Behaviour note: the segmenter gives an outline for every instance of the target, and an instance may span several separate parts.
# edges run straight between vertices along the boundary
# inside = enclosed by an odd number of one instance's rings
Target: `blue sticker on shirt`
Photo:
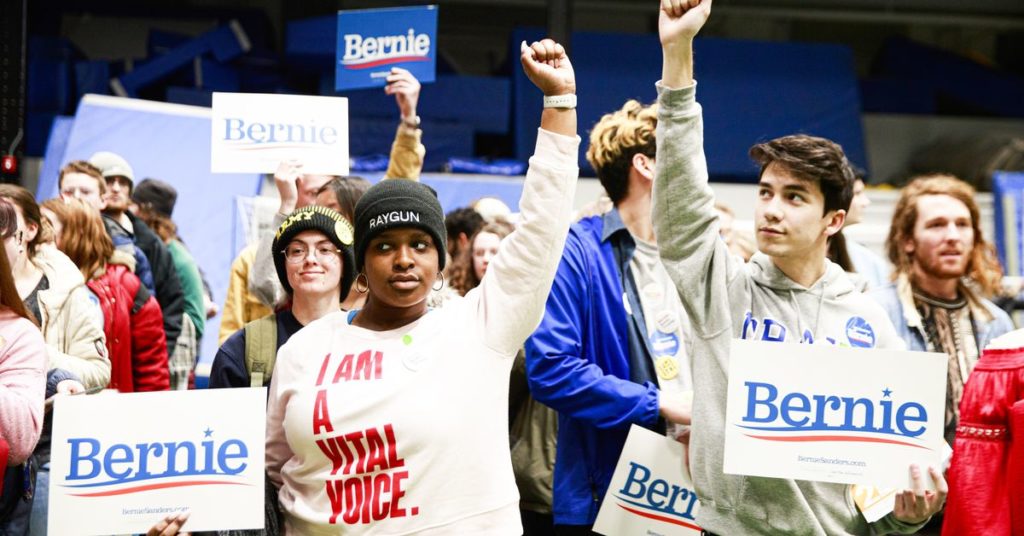
[[[674,356],[678,354],[680,346],[679,337],[674,333],[666,333],[660,330],[656,330],[650,337],[651,346],[655,357],[662,356]]]
[[[876,342],[873,328],[866,320],[861,317],[856,316],[850,318],[846,325],[846,336],[851,346],[862,348],[873,348]]]

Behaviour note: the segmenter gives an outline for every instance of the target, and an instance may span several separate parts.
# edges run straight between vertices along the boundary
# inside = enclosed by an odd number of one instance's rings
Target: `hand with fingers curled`
[[[700,31],[710,14],[712,0],[661,0],[661,9],[659,19],[659,34],[663,47],[668,47],[680,44],[687,44]]]
[[[567,54],[563,46],[550,39],[543,39],[528,46],[524,40],[521,45],[521,61],[525,73],[532,83],[540,89],[545,96],[554,96],[575,94],[576,88],[574,72]]]
[[[391,69],[390,73],[386,79],[385,94],[395,96],[396,102],[400,112],[400,117],[403,121],[407,120],[411,120],[417,116],[417,108],[419,93],[420,95],[421,85],[417,78],[411,73],[405,69],[395,67]]]
[[[932,466],[928,469],[936,491],[927,490],[924,483],[924,479],[921,469],[918,465],[910,465],[910,472],[913,483],[913,489],[905,490],[895,496],[895,506],[893,514],[896,519],[907,524],[919,524],[924,522],[943,508],[948,490],[947,483],[941,472]]]
[[[189,533],[179,532],[191,515],[187,510],[178,514],[173,514],[169,515],[150,528],[145,536],[173,536],[178,535],[187,536]]]

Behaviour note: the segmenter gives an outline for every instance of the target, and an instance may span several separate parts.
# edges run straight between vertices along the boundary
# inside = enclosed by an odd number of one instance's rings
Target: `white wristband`
[[[563,94],[565,95],[549,96],[545,96],[543,100],[544,104],[544,108],[553,108],[574,109],[577,105],[577,98],[575,94]]]

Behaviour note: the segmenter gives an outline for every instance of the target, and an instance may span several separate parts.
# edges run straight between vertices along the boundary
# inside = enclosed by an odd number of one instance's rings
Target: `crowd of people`
[[[220,534],[378,534],[585,535],[591,532],[632,424],[686,443],[689,471],[702,504],[697,521],[707,534],[905,535],[929,526],[946,534],[1024,534],[1024,445],[1012,439],[1024,420],[1024,335],[992,300],[1006,290],[999,261],[984,235],[973,188],[944,173],[914,178],[899,194],[883,257],[842,235],[844,226],[862,221],[867,201],[863,182],[837,143],[799,133],[755,144],[749,156],[760,167],[752,241],[732,229],[733,212],[715,201],[704,156],[703,117],[693,76],[692,41],[710,15],[711,0],[661,0],[659,28],[664,63],[654,105],[630,100],[592,125],[586,156],[607,196],[581,213],[573,213],[578,147],[575,76],[565,48],[550,39],[521,45],[521,67],[545,100],[517,215],[493,198],[445,212],[432,188],[418,181],[425,152],[417,112],[420,83],[405,70],[393,69],[385,91],[395,97],[400,118],[385,178],[375,185],[359,177],[304,174],[301,161],[283,161],[273,177],[281,202],[270,233],[241,251],[232,264],[209,388],[267,387],[265,529]],[[153,178],[136,183],[131,164],[115,153],[101,152],[60,169],[60,198],[41,201],[19,186],[0,185],[0,376],[0,535],[46,534],[51,397],[109,390],[125,393],[193,388],[198,344],[218,306],[171,217],[178,197],[172,185]],[[726,474],[722,468],[730,346],[735,339],[937,352],[948,356],[944,434],[954,453],[950,467],[907,467],[913,487],[895,494],[891,513],[870,523],[853,503],[848,485]],[[155,520],[150,535],[171,535],[187,529],[188,513]],[[375,493],[352,493],[351,479],[372,481]],[[359,452],[387,449],[388,455],[369,462],[346,445]],[[852,336],[847,321],[853,316],[868,326]]]

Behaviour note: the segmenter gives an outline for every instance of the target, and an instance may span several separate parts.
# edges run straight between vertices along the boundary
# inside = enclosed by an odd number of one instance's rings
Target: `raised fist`
[[[663,46],[670,46],[679,42],[692,40],[705,23],[710,14],[712,0],[661,0],[661,10],[659,18],[659,36]]]
[[[528,46],[524,40],[521,45],[521,60],[525,74],[546,96],[553,96],[569,94],[575,94],[576,90],[574,71],[565,50],[561,45],[550,39],[545,39]]]

